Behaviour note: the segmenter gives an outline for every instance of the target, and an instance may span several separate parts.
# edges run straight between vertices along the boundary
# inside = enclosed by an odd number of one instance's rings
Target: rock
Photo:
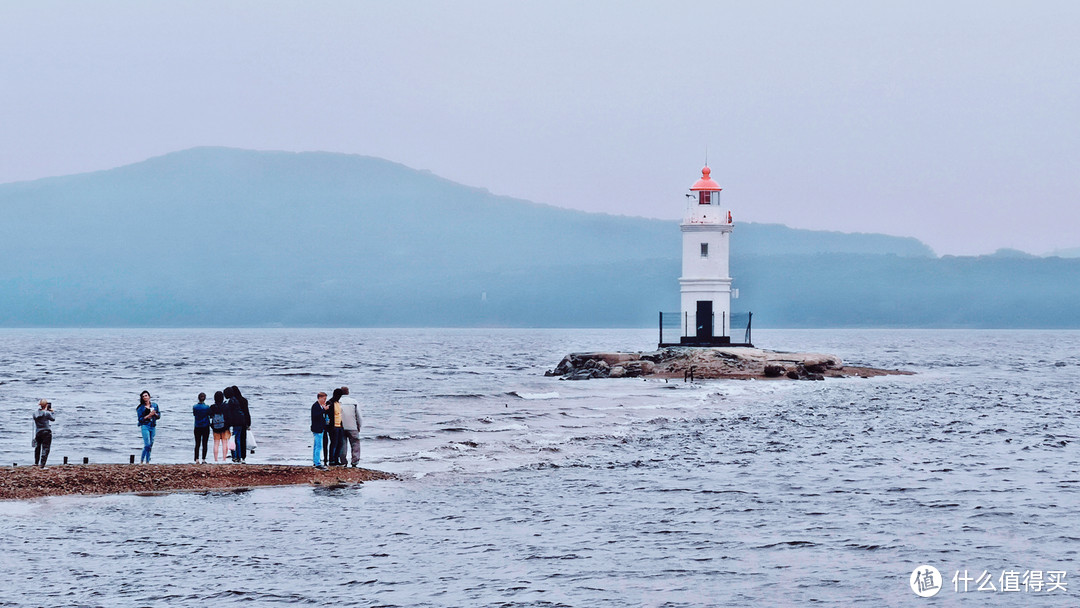
[[[657,363],[663,360],[674,358],[673,349],[669,348],[651,353],[643,354],[641,355],[641,359],[655,363]]]
[[[572,370],[573,366],[572,363],[571,356],[565,356],[554,370],[557,375],[562,375],[567,373]]]
[[[687,375],[688,370],[693,369],[694,379],[736,378],[745,379],[758,377],[777,378],[785,376],[792,379],[815,379],[819,377],[870,376],[908,373],[899,371],[857,367],[846,371],[839,357],[817,353],[803,353],[772,351],[750,347],[689,347],[677,346],[650,352],[622,352],[608,353],[594,352],[572,353],[563,358],[554,370],[550,370],[544,374],[570,380],[612,377],[647,377],[680,378]]]
[[[768,378],[776,378],[784,375],[788,372],[785,367],[778,365],[766,365],[763,371],[763,375]]]
[[[640,358],[640,353],[599,353],[598,355],[601,360],[609,366],[613,367],[626,362],[635,360]]]
[[[1056,362],[1055,365],[1057,367],[1065,367],[1066,365],[1066,363],[1062,361],[1058,361],[1060,362]]]
[[[589,369],[580,369],[563,376],[563,380],[585,380],[593,378],[593,371]]]

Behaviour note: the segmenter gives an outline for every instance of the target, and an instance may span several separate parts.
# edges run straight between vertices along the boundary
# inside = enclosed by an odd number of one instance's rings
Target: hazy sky
[[[919,237],[941,254],[973,254],[1010,246],[1037,253],[1080,244],[1080,2],[730,2],[407,2],[148,2],[0,1],[0,183],[109,168],[192,146],[215,145],[257,149],[342,151],[382,157],[502,194],[577,209],[664,218],[681,215],[685,190],[697,179],[706,152],[736,219],[845,231],[869,231]]]

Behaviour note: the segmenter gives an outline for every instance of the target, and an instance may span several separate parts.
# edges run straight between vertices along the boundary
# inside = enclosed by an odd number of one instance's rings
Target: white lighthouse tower
[[[702,170],[702,176],[690,189],[686,214],[680,226],[682,234],[682,275],[679,280],[681,291],[681,313],[683,329],[682,344],[704,346],[730,344],[732,279],[729,275],[729,244],[733,226],[730,212],[720,205],[721,188],[710,176],[712,170],[706,165]]]

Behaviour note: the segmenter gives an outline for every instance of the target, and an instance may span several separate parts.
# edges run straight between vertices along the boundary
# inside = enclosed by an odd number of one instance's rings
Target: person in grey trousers
[[[44,468],[51,448],[52,436],[52,432],[50,422],[55,420],[51,403],[45,399],[39,400],[39,409],[33,414],[33,418],[35,429],[35,434],[33,442],[35,449],[35,465]]]
[[[359,431],[362,426],[362,420],[359,410],[359,405],[357,401],[349,396],[349,387],[341,387],[342,395],[339,401],[341,409],[342,428],[344,435],[344,439],[341,443],[340,462],[344,463],[346,459],[345,446],[347,441],[351,450],[351,467],[357,467],[360,457]]]

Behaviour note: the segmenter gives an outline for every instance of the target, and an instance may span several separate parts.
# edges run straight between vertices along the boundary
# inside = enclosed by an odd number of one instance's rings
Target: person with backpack
[[[200,464],[199,453],[200,444],[202,449],[202,464],[206,464],[206,459],[209,437],[211,428],[210,413],[211,407],[205,403],[206,396],[205,393],[199,393],[198,398],[198,402],[193,406],[194,424],[194,437],[195,441],[194,456],[195,464]]]
[[[150,393],[145,390],[140,393],[140,402],[137,408],[137,414],[138,422],[144,443],[144,447],[140,459],[140,464],[146,463],[150,463],[152,449],[156,432],[156,422],[160,417],[160,410],[157,404],[152,402]]]
[[[223,391],[216,391],[214,397],[214,404],[210,406],[210,424],[213,431],[214,441],[214,453],[215,463],[219,462],[218,454],[219,446],[220,445],[221,460],[224,461],[228,455],[229,450],[228,445],[231,434],[227,422],[227,411]]]

